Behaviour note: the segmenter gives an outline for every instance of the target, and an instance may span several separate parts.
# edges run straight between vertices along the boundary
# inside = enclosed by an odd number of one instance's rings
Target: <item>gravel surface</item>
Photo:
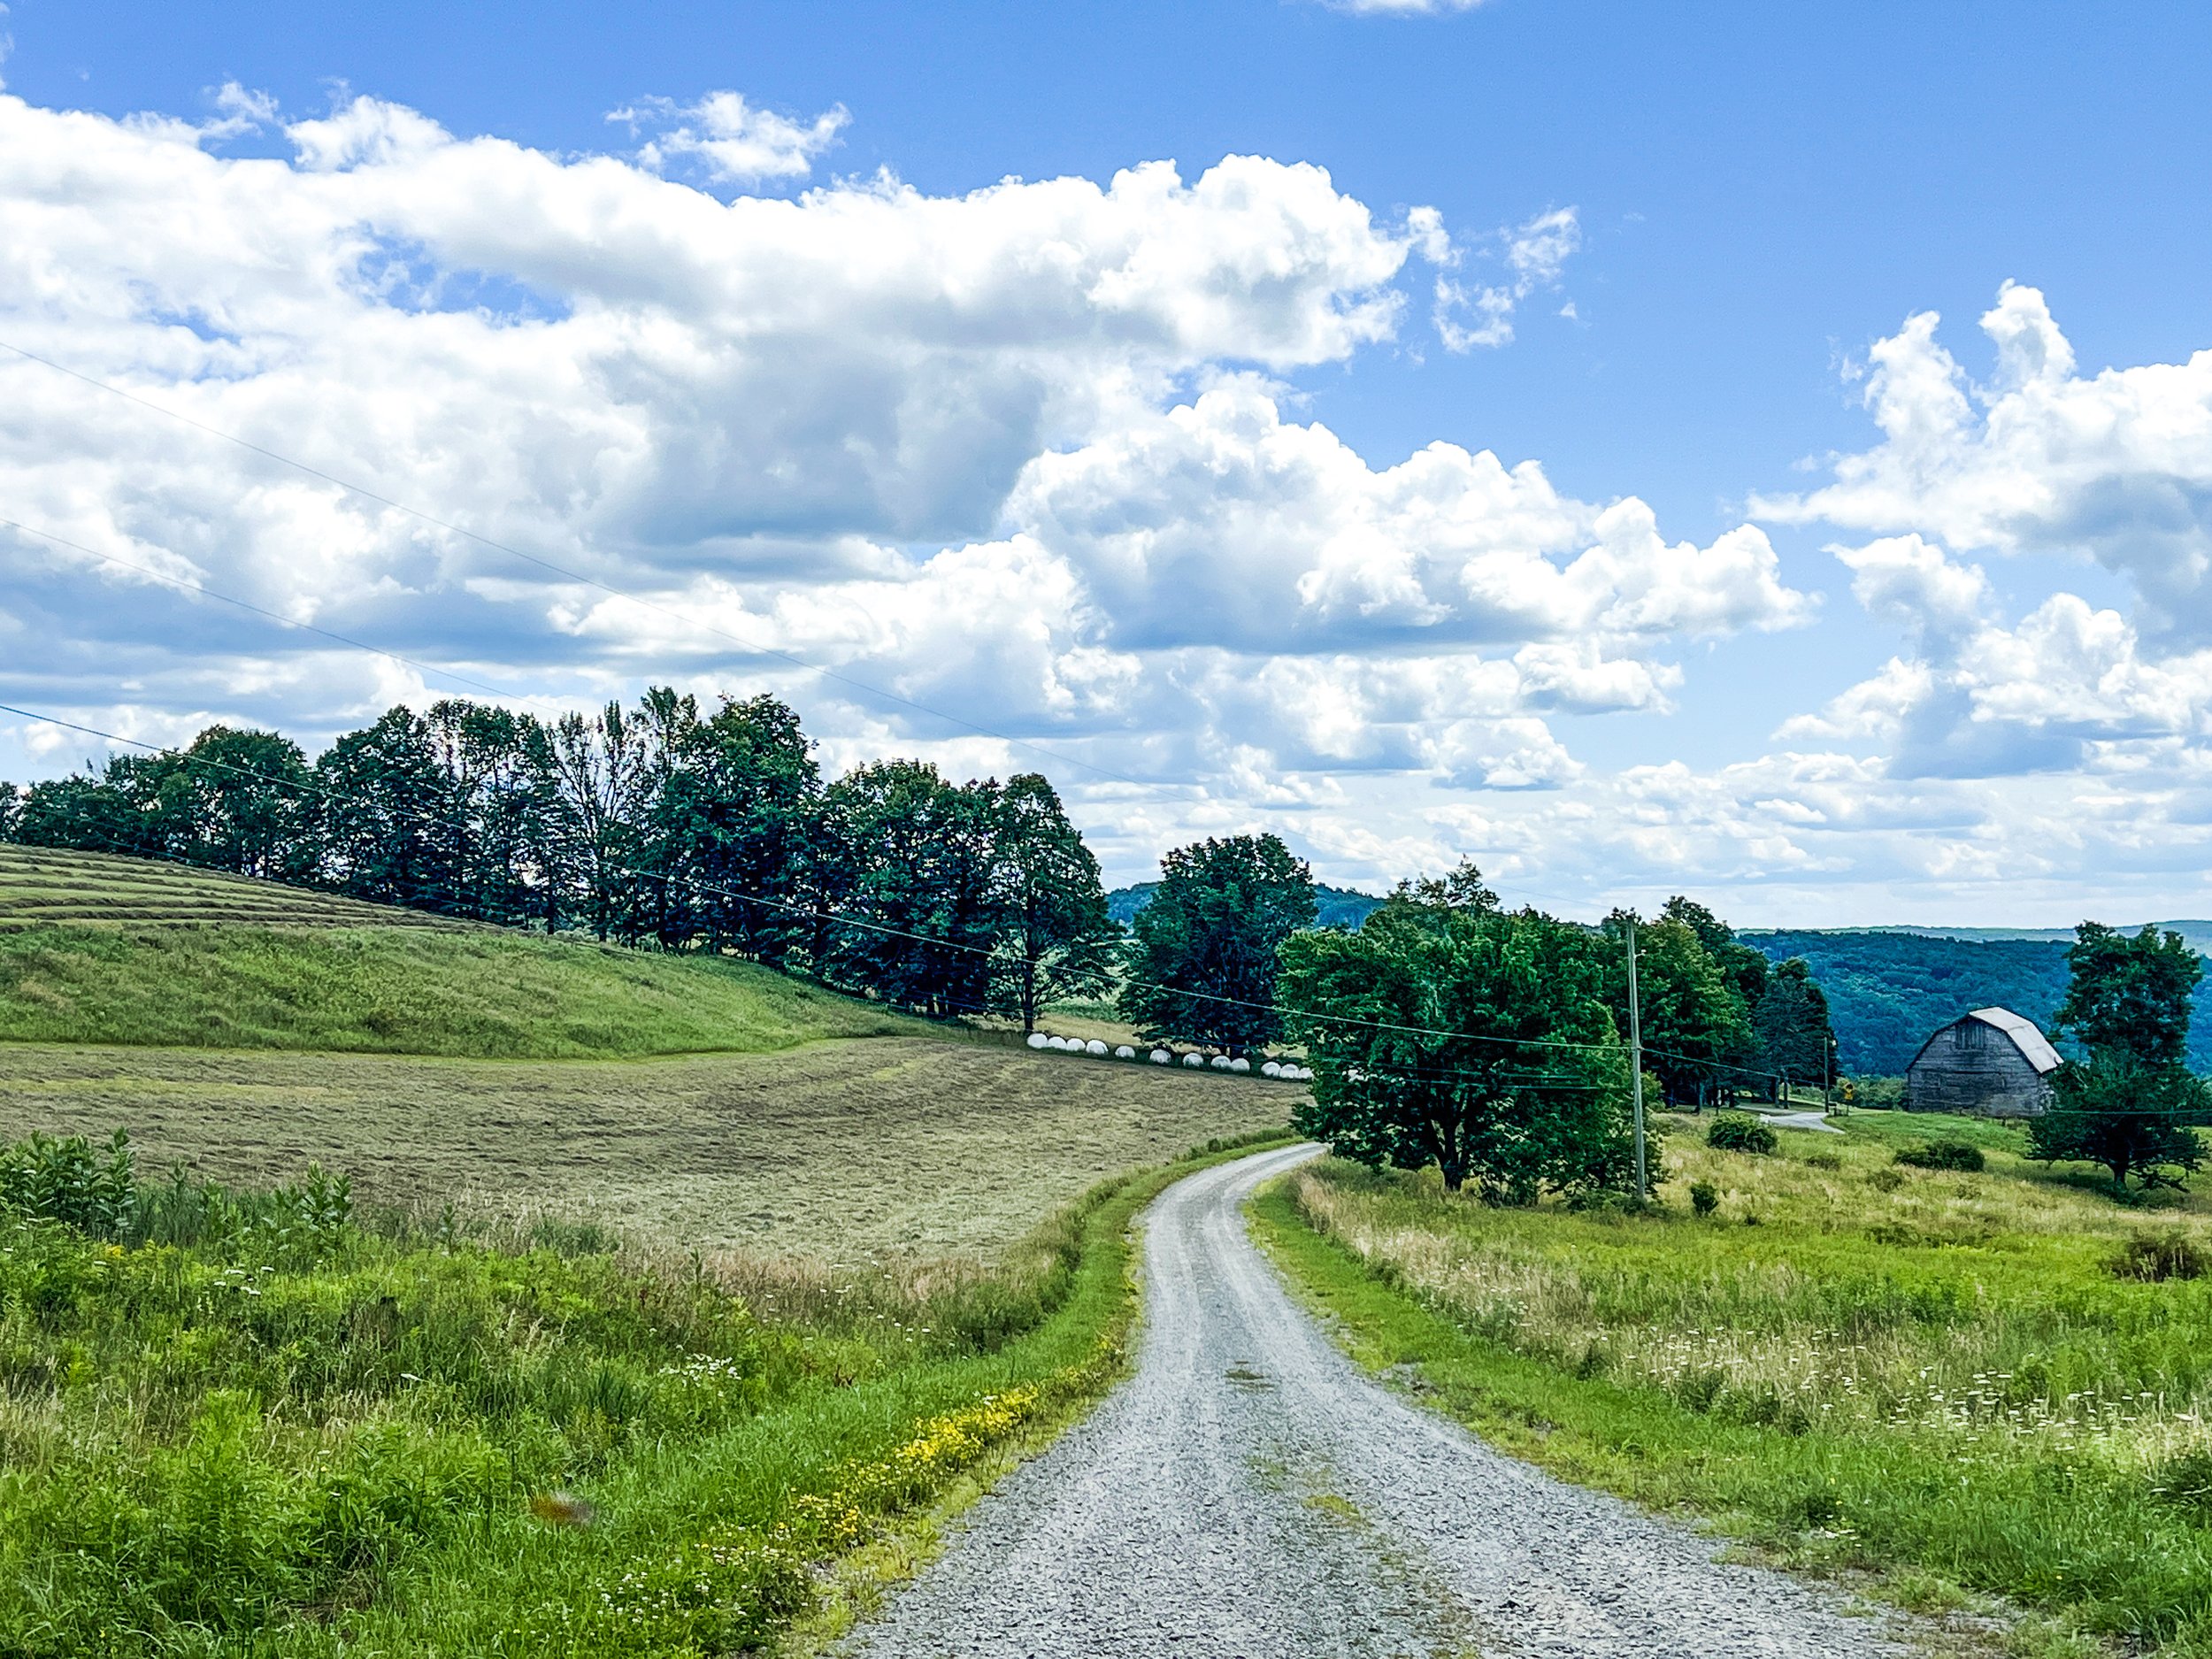
[[[1712,1544],[1602,1495],[1558,1483],[1367,1379],[1295,1306],[1245,1234],[1240,1207],[1254,1187],[1313,1152],[1310,1148],[1263,1153],[1190,1177],[1165,1192],[1148,1213],[1144,1255],[1147,1321],[1137,1373],[1088,1419],[967,1512],[944,1557],[894,1599],[882,1622],[856,1632],[846,1652],[870,1659],[1010,1659],[1086,1655],[1191,1659],[1309,1659],[1320,1655],[1633,1655],[1635,1659],[1859,1659],[1902,1654],[1871,1621],[1844,1616],[1840,1602],[1780,1574],[1715,1562]]]

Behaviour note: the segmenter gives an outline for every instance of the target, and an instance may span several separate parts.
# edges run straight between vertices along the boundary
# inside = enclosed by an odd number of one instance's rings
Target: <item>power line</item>
[[[188,414],[2,339],[1,347],[32,363],[426,524],[720,638],[756,654],[771,657],[841,685],[1021,749],[1157,795],[1174,795],[1185,787],[1157,779],[1141,779],[1033,741],[1022,739],[739,634],[606,581],[468,528],[363,485],[194,418]],[[423,672],[434,672],[497,696],[551,703],[555,701],[499,690],[466,676],[273,613],[252,603],[81,546],[71,540],[11,520],[0,519],[0,524],[238,607],[284,625],[377,654]],[[1575,899],[1522,887],[1530,896],[1571,907],[1599,901]]]
[[[943,949],[989,957],[997,955],[992,949],[724,887],[692,877],[644,870],[611,861],[596,864],[601,872],[759,906],[808,919],[854,928]],[[1291,1009],[1279,1004],[1186,989],[1140,979],[1128,983],[1204,1002],[1291,1018],[1398,1033],[1519,1047],[1609,1053],[1618,1046],[1547,1039],[1496,1036]],[[333,801],[344,798],[307,780],[286,778],[229,762],[199,756],[13,705],[0,703],[0,711],[176,759],[187,764],[205,766]],[[459,822],[417,810],[399,809],[419,822],[460,829]]]

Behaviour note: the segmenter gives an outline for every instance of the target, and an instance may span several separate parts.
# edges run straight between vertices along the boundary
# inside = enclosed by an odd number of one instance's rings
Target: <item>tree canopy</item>
[[[826,784],[795,711],[771,696],[725,700],[710,714],[691,696],[655,687],[636,702],[544,720],[456,699],[419,712],[403,705],[337,739],[312,764],[281,735],[213,726],[181,753],[112,758],[101,772],[0,792],[0,831],[26,842],[173,858],[485,921],[586,931],[603,940],[737,953],[935,1015],[1005,1011],[1031,1023],[1052,997],[1099,995],[1110,981],[1114,939],[1097,865],[1048,782],[1035,774],[955,783],[922,762],[881,761]]]
[[[1135,916],[1130,979],[1119,990],[1119,1009],[1150,1041],[1172,1040],[1214,1045],[1233,1053],[1251,1052],[1279,1039],[1282,1028],[1275,1012],[1279,947],[1294,933],[1314,926],[1317,911],[1310,869],[1272,833],[1206,841],[1171,850],[1162,860],[1162,878],[1148,904]]]
[[[2198,1127],[2212,1122],[2203,1082],[2190,1074],[2185,1063],[2193,998],[2202,973],[2202,962],[2177,933],[2147,926],[2133,936],[2093,922],[2084,922],[2066,956],[2071,978],[2056,1024],[2086,1051],[2085,1060],[2064,1060],[2053,1076],[2049,1110],[2028,1121],[2032,1156],[2046,1162],[2093,1162],[2108,1170],[2117,1188],[2132,1176],[2142,1187],[2182,1185],[2182,1176],[2200,1167],[2206,1150]]]
[[[1296,1127],[1371,1167],[1438,1167],[1451,1191],[1471,1183],[1491,1202],[1527,1204],[1543,1193],[1630,1189],[1634,1182],[1626,1056],[1604,1000],[1604,943],[1587,931],[1527,910],[1507,914],[1470,866],[1443,881],[1403,886],[1356,932],[1298,932],[1281,945],[1282,986],[1293,1037],[1302,1042],[1316,1075],[1310,1102],[1297,1108]]]

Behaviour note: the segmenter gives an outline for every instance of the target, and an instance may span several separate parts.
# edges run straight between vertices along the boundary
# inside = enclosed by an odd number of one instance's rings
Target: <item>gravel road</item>
[[[1558,1483],[1364,1378],[1291,1301],[1245,1233],[1240,1206],[1256,1185],[1310,1155],[1297,1148],[1259,1155],[1192,1176],[1167,1190],[1148,1212],[1144,1250],[1146,1320],[1138,1370],[1093,1416],[968,1511],[945,1556],[894,1599],[881,1622],[858,1632],[846,1652],[870,1659],[1316,1659],[1321,1655],[1576,1655],[1579,1659],[1863,1659],[1903,1654],[1876,1625],[1786,1576],[1715,1562],[1710,1543],[1602,1495]]]

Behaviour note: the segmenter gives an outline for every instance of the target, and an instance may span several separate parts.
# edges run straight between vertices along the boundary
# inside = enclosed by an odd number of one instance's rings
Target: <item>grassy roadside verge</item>
[[[741,1297],[703,1279],[641,1272],[584,1240],[580,1253],[521,1239],[499,1245],[362,1227],[333,1181],[246,1195],[186,1186],[136,1192],[99,1157],[12,1156],[0,1179],[0,1651],[41,1659],[66,1655],[701,1655],[775,1651],[795,1628],[819,1639],[928,1551],[931,1517],[1012,1452],[1048,1437],[1115,1380],[1136,1302],[1127,1232],[1137,1210],[1172,1179],[1244,1151],[1240,1145],[1102,1185],[1048,1223],[1003,1268],[872,1285],[754,1282]]]
[[[1627,1277],[1606,1279],[1608,1249],[1663,1252],[1638,1261],[1639,1287],[1693,1303],[1727,1277],[1694,1256],[1704,1235],[1685,1217],[1649,1224],[1586,1217],[1490,1217],[1463,1204],[1446,1216],[1415,1183],[1375,1180],[1383,1195],[1357,1244],[1327,1234],[1301,1203],[1294,1176],[1258,1194],[1251,1208],[1255,1235],[1358,1363],[1401,1379],[1494,1444],[1571,1480],[1692,1517],[1786,1565],[1844,1576],[1918,1612],[1991,1611],[1993,1596],[2026,1612],[1999,1636],[1985,1624],[1979,1643],[2042,1656],[2101,1651],[2102,1642],[2183,1656],[2212,1650],[2212,1493],[2187,1486],[2188,1451],[2154,1460],[2062,1432],[2035,1440],[1974,1423],[1831,1425],[1817,1408],[1799,1419],[1736,1406],[1701,1372],[1664,1386],[1611,1359],[1602,1340],[1568,1355],[1530,1350],[1540,1301],[1559,1291],[1525,1270],[1511,1286],[1522,1319],[1479,1313],[1436,1288],[1445,1241],[1495,1227],[1531,1229],[1582,1275],[1593,1304],[1654,1336],[1668,1325],[1664,1313],[1618,1294]],[[2170,1310],[2149,1309],[2139,1330],[2103,1336],[2096,1302],[2047,1267],[2060,1327],[2070,1321],[2082,1348],[2108,1347],[2116,1371],[2142,1357],[2136,1344],[2177,1321]],[[1770,1256],[1785,1247],[1773,1231],[1778,1176],[1762,1175],[1770,1231],[1711,1235],[1733,1248],[1739,1237],[1763,1238]],[[2011,1310],[2011,1326],[2039,1342],[2048,1333]],[[1933,1320],[1928,1340],[1957,1344],[1959,1330]],[[1839,1294],[1828,1303],[1839,1328],[1851,1326]],[[1992,1407],[2002,1419],[2001,1383],[1994,1384]],[[1371,1178],[1344,1172],[1355,1191]]]

